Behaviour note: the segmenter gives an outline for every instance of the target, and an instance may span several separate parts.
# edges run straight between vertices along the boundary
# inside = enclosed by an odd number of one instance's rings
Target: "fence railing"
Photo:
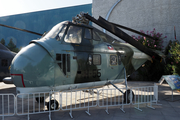
[[[155,83],[154,86],[137,87],[135,87],[131,88],[131,92],[132,90],[134,94],[134,101],[132,103],[133,105],[137,105],[137,107],[134,107],[137,109],[141,111],[142,111],[139,107],[140,104],[147,104],[147,103],[151,105],[146,106],[151,108],[154,109],[152,106],[153,101],[154,102],[157,103],[158,99],[158,87]]]
[[[98,102],[98,106],[101,107],[106,107],[106,110],[105,110],[107,114],[109,114],[108,109],[108,107],[115,106],[121,106],[120,110],[121,109],[124,113],[125,111],[123,110],[124,100],[124,95],[118,90],[114,88],[112,89],[103,89],[99,90]],[[125,91],[125,89],[122,90]]]
[[[5,116],[23,115],[27,115],[29,120],[31,118],[28,116],[32,114],[49,113],[49,119],[51,119],[51,112],[62,110],[70,110],[69,114],[71,118],[73,118],[72,114],[72,110],[79,109],[87,109],[85,112],[89,115],[91,115],[89,111],[90,108],[99,106],[100,107],[106,107],[106,111],[108,115],[108,108],[114,106],[119,106],[122,111],[125,112],[123,108],[124,108],[124,105],[128,105],[133,104],[131,105],[137,106],[135,108],[141,111],[139,104],[150,104],[147,106],[153,109],[152,104],[153,102],[157,103],[158,99],[158,86],[155,84],[154,86],[134,87],[127,90],[125,89],[127,88],[118,88],[122,90],[121,91],[121,92],[117,89],[116,88],[110,89],[98,89],[100,90],[95,89],[75,90],[59,92],[45,92],[33,93],[23,94],[25,93],[15,95],[13,94],[0,94],[0,117],[1,115],[3,120]]]
[[[58,106],[57,105],[55,101],[57,101],[59,103],[60,103],[60,93],[58,92],[40,92],[38,93],[25,93],[17,94],[16,97],[16,114],[19,115],[28,115],[28,119],[29,119],[29,115],[32,114],[47,113],[51,113],[53,111],[59,111],[60,109],[59,104]],[[53,108],[50,106],[56,106],[58,107],[54,107]],[[52,98],[54,99],[51,99]]]
[[[13,94],[0,94],[0,117],[1,115],[3,120],[4,120],[4,117],[7,116],[14,116],[15,114],[15,95]]]
[[[69,114],[71,118],[73,118],[72,114],[72,110],[78,109],[87,108],[87,111],[84,111],[89,115],[91,115],[89,111],[89,108],[94,107],[96,107],[98,102],[98,90],[96,89],[86,89],[84,90],[79,90],[65,91],[61,92],[61,109],[64,110],[70,110]]]

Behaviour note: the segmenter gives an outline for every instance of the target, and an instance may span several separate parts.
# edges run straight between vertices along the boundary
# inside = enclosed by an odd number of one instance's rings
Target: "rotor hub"
[[[72,22],[76,24],[83,24],[88,25],[89,24],[89,20],[85,18],[84,13],[82,12],[76,16],[72,18]]]

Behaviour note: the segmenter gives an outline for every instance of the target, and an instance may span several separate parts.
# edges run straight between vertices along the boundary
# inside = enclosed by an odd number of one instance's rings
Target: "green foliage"
[[[5,40],[2,38],[0,42],[1,44],[5,45]]]
[[[9,44],[8,42],[7,48],[12,51],[17,53],[18,51],[19,53],[19,49],[15,47],[17,46],[13,43],[13,39],[11,37]]]
[[[166,59],[166,64],[164,68],[165,68],[165,73],[169,75],[180,75],[180,42],[176,40],[177,41],[170,41],[169,44],[166,49],[167,58]]]
[[[163,39],[167,37],[168,36],[163,37],[162,35],[164,34],[158,32],[157,34],[155,29],[154,27],[153,31],[147,31],[146,34],[154,38],[155,39],[151,39],[143,36],[139,36],[137,37],[133,35],[132,37],[136,40],[143,44],[145,46],[152,49],[158,50],[162,50],[163,48],[163,44],[162,46],[163,42]],[[142,30],[139,32],[144,33],[146,33]]]
[[[11,38],[8,44],[7,45],[7,46],[5,44],[5,40],[2,38],[0,42],[2,44],[7,47],[9,50],[17,53],[18,51],[19,53],[20,48],[19,50],[13,42],[13,39]]]
[[[13,39],[11,37],[10,41],[7,46],[9,50],[10,48],[11,50],[15,48],[16,48],[16,46],[13,42]]]
[[[155,61],[148,61],[139,69],[138,70],[139,76],[137,77],[140,77],[135,79],[137,79],[141,78],[141,79],[149,81],[156,81],[160,79],[160,78],[164,73],[164,66],[163,68],[164,64],[162,62],[154,60]],[[145,46],[151,49],[158,50],[160,51],[163,50],[163,42],[164,38],[166,38],[166,36],[164,37],[162,36],[163,34],[158,32],[157,34],[155,29],[154,27],[153,31],[147,31],[146,34],[154,38],[155,39],[146,38],[148,37],[141,36],[135,37],[137,36],[132,36],[133,38],[141,43]],[[140,32],[145,33],[145,32],[141,30]]]

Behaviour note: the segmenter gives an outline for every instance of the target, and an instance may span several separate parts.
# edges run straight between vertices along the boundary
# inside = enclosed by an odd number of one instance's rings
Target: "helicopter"
[[[3,78],[8,77],[10,76],[9,67],[11,63],[12,60],[16,54],[17,53],[12,52],[2,44],[0,42],[0,82],[4,81],[3,80]]]
[[[59,91],[77,89],[83,89],[96,88],[104,86],[108,84],[124,83],[126,76],[131,74],[132,72],[136,70],[144,63],[148,60],[155,59],[160,60],[161,56],[157,53],[147,48],[136,41],[118,28],[115,26],[122,27],[111,23],[102,19],[99,21],[87,14],[82,13],[73,18],[73,22],[67,21],[63,21],[56,25],[47,33],[43,35],[40,39],[31,41],[30,44],[25,47],[19,51],[12,61],[10,69],[11,78],[6,78],[2,81],[11,81],[16,87],[16,92],[19,93],[47,92],[52,91]],[[129,43],[123,43],[107,34],[88,24],[90,20],[91,21],[99,25]],[[58,105],[55,106],[59,106],[57,102],[54,102]],[[48,101],[54,103],[53,101]]]

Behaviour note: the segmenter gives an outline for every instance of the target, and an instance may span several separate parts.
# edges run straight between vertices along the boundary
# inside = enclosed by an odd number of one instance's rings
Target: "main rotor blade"
[[[157,40],[157,38],[154,38],[151,36],[143,33],[130,28],[114,23],[110,22],[108,22],[116,26],[121,28],[135,33],[143,36],[148,37],[148,38]]]
[[[0,26],[6,27],[9,28],[18,30],[30,33],[35,34],[40,36],[44,35],[36,32],[35,32],[23,29],[10,26],[2,24],[0,24]]]
[[[110,23],[101,17],[100,16],[98,20],[97,20],[91,16],[87,14],[84,14],[85,17],[89,20],[93,22],[98,25],[107,30],[113,34],[127,42],[132,45],[138,49],[151,57],[151,58],[156,59],[160,61],[161,59],[161,57],[156,53],[150,49],[146,47],[137,41],[135,40],[130,36],[118,28],[114,25]]]

